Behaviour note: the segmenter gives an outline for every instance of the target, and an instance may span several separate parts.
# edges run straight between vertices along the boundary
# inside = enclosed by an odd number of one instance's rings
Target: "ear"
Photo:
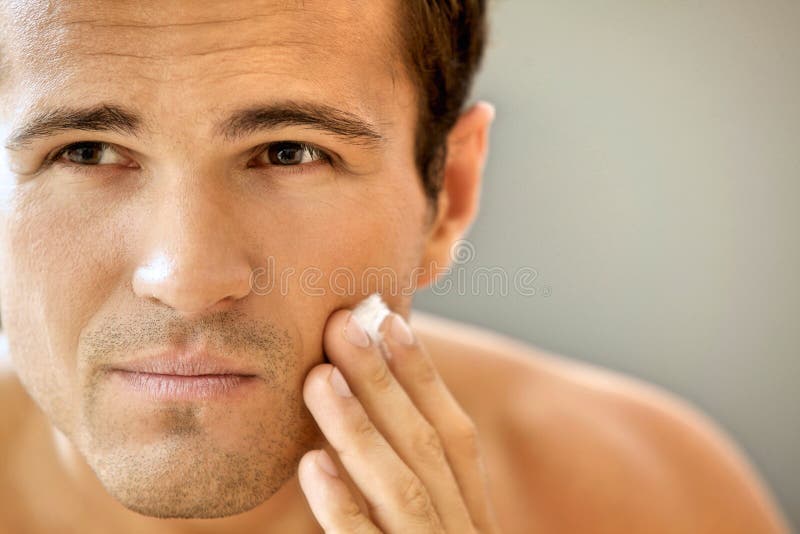
[[[485,102],[477,102],[460,116],[448,135],[446,142],[447,153],[443,171],[444,172],[442,188],[438,195],[437,211],[426,238],[422,263],[418,269],[417,287],[421,288],[433,283],[439,271],[447,267],[452,261],[451,250],[455,242],[465,235],[477,215],[483,171],[488,153],[489,137],[489,129],[495,115],[494,106]]]

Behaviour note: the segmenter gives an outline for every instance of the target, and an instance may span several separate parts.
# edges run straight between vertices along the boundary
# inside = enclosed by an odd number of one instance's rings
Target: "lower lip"
[[[223,375],[200,375],[194,376],[145,373],[120,370],[113,370],[112,376],[122,382],[123,386],[138,394],[154,400],[199,400],[223,398],[231,396],[254,384],[256,380],[255,376],[227,374]]]

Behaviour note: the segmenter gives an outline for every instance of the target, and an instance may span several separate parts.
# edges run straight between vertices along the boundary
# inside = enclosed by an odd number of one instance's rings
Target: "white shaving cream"
[[[379,343],[383,340],[379,329],[383,321],[390,313],[389,309],[378,293],[374,293],[358,304],[352,311],[352,316],[366,332],[373,342]]]

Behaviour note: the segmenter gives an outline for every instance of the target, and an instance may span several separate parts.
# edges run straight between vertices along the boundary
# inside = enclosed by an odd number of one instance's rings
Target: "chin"
[[[207,436],[175,434],[152,443],[116,443],[114,447],[99,447],[84,457],[106,491],[126,508],[142,515],[160,518],[219,518],[246,512],[264,503],[280,490],[284,484],[295,476],[300,458],[309,450],[319,445],[322,438],[316,426],[309,422],[308,426],[296,428],[292,435],[259,433],[244,436],[235,448],[223,447]],[[90,441],[87,448],[93,449]]]
[[[177,438],[173,438],[158,444],[127,451],[123,449],[89,458],[89,464],[108,493],[127,508],[139,514],[161,518],[209,518],[229,516],[247,511],[266,501],[288,480],[295,474],[296,468],[292,458],[275,457],[265,448],[250,448],[246,453],[222,451],[209,444]]]
[[[249,495],[229,495],[225,496],[196,494],[192,489],[188,494],[181,494],[169,499],[154,499],[150,496],[139,493],[132,494],[128,492],[121,494],[109,493],[126,508],[138,514],[160,519],[210,519],[227,517],[246,512],[265,502],[277,490],[270,492],[263,496],[253,494]]]

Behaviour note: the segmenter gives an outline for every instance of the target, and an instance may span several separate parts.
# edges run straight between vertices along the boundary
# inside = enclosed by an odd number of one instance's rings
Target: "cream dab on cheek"
[[[386,304],[378,293],[374,293],[358,304],[352,311],[352,316],[365,331],[374,343],[381,343],[382,337],[379,328],[383,321],[390,313],[390,311]]]

